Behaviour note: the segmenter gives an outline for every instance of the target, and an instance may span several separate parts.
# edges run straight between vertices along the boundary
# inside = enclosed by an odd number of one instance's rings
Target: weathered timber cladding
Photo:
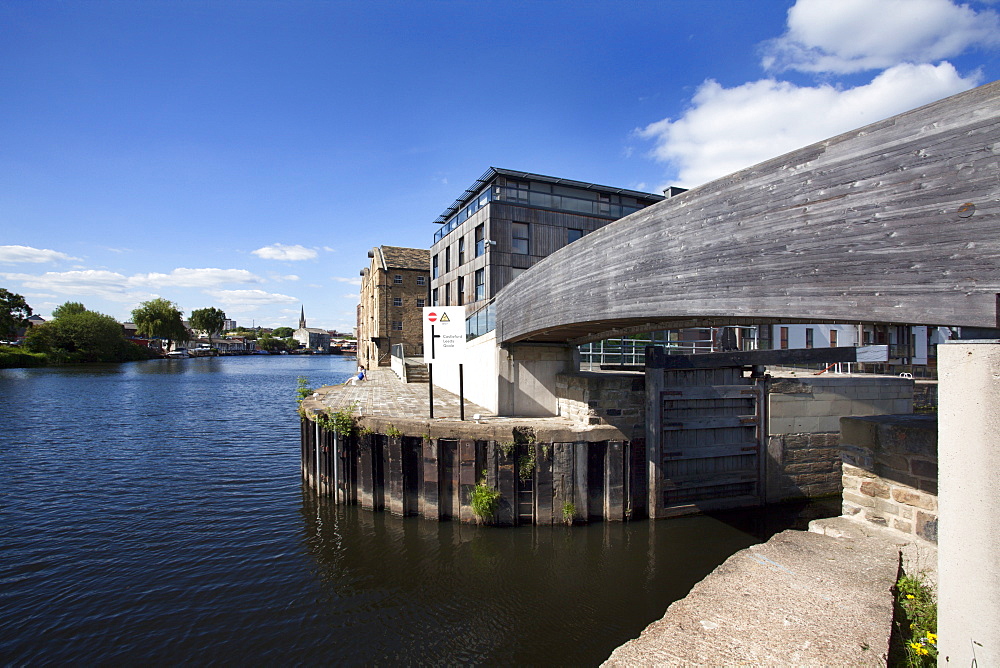
[[[459,497],[460,509],[459,516],[462,522],[474,522],[475,518],[471,506],[471,493],[476,484],[477,475],[476,466],[476,441],[464,439],[458,442],[459,467]]]
[[[520,443],[455,439],[422,438],[385,434],[364,430],[343,437],[325,429],[308,419],[300,424],[302,478],[308,488],[336,503],[356,504],[370,510],[382,510],[399,515],[421,515],[428,519],[454,519],[470,523],[484,522],[471,511],[471,493],[480,480],[501,492],[500,507],[488,523],[509,526],[527,523],[540,524],[637,519],[645,516],[645,446],[642,440],[556,443]]]
[[[439,485],[438,462],[438,441],[433,439],[424,439],[422,443],[422,481],[419,507],[421,515],[428,519],[439,519]]]
[[[616,333],[708,324],[799,322],[862,322],[996,327],[1000,276],[1000,184],[996,173],[1000,148],[1000,82],[995,82],[761,163],[646,208],[599,229],[537,263],[496,297],[497,341],[593,341]]]

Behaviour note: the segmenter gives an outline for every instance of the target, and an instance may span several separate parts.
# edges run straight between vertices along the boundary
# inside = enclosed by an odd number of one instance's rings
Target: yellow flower
[[[915,596],[911,594],[907,594],[906,597],[906,598],[911,600],[915,598]]]
[[[936,644],[937,636],[935,633],[928,633],[927,635],[927,639],[931,642]]]
[[[922,646],[918,643],[914,642],[910,642],[909,645],[912,649],[918,650],[922,648]]]
[[[916,649],[917,654],[920,655],[927,655],[929,654],[929,650],[921,646]]]

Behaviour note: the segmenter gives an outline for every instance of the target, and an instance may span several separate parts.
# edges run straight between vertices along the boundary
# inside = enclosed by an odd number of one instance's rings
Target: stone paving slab
[[[390,368],[380,367],[367,371],[366,378],[355,385],[345,384],[323,387],[317,392],[322,403],[336,411],[354,405],[356,415],[364,416],[414,418],[427,418],[429,414],[428,383],[404,383]],[[434,403],[434,415],[436,419],[458,419],[460,415],[459,396],[435,386],[433,395]],[[487,409],[465,400],[466,419],[471,420],[476,413],[484,417],[495,417]]]
[[[739,551],[694,587],[686,597],[670,605],[662,619],[648,626],[639,637],[617,648],[603,666],[885,666],[893,612],[892,588],[898,575],[899,546],[856,524],[853,528],[840,528],[840,539],[818,533],[789,530],[777,534],[767,542]]]

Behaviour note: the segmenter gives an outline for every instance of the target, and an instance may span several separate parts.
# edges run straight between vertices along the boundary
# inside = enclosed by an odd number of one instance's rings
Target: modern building
[[[316,328],[308,328],[303,306],[300,313],[299,327],[293,333],[292,337],[304,348],[311,350],[325,353],[329,352],[330,344],[330,335],[327,330]]]
[[[357,350],[358,362],[367,368],[390,365],[393,348],[397,346],[397,353],[409,358],[423,355],[422,307],[429,306],[429,250],[388,246],[379,246],[369,250],[370,265],[360,272],[362,279],[360,301],[358,309]]]
[[[536,174],[491,167],[433,222],[441,225],[434,235],[430,256],[430,306],[466,305],[467,316],[476,311],[517,276],[538,261],[592,231],[663,199],[660,195]]]

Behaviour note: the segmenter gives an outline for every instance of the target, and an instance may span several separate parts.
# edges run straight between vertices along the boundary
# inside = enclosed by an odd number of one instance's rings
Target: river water
[[[194,664],[450,664],[595,665],[664,612],[667,606],[734,552],[804,519],[837,511],[827,503],[651,522],[501,529],[397,517],[317,501],[301,484],[295,393],[298,376],[306,376],[313,386],[343,381],[355,367],[354,359],[331,356],[265,356],[175,360],[0,371],[0,663],[43,665],[78,663],[103,665]]]

